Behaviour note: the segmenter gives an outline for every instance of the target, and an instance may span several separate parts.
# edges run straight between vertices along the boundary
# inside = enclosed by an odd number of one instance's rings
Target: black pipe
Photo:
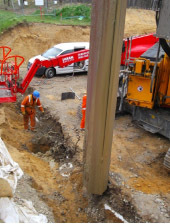
[[[159,39],[161,46],[167,55],[170,57],[170,47],[165,39],[161,38]]]

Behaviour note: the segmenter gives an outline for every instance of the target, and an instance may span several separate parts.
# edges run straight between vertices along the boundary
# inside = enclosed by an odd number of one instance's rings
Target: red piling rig
[[[56,66],[65,67],[73,63],[74,63],[85,60],[89,58],[89,50],[82,50],[75,52],[64,55],[59,56],[53,59],[46,60],[42,61],[36,59],[27,73],[25,77],[22,82],[23,83],[16,83],[19,78],[19,68],[24,61],[24,58],[20,56],[9,56],[7,55],[11,52],[8,52],[8,54],[3,53],[4,58],[1,62],[0,79],[0,103],[9,102],[15,102],[16,100],[16,93],[18,92],[22,94],[25,93],[26,90],[32,79],[36,73],[37,70],[42,66],[47,68]]]

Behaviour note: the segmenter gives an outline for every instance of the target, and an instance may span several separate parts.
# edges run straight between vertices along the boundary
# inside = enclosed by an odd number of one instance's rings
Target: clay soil
[[[42,104],[45,110],[45,115],[42,117],[41,113],[37,112],[37,132],[33,133],[24,131],[23,126],[22,116],[20,112],[20,103],[24,96],[17,94],[17,103],[8,103],[0,105],[0,134],[14,160],[18,162],[25,174],[23,178],[19,181],[14,199],[25,198],[33,201],[34,206],[38,212],[45,214],[50,222],[121,222],[106,205],[110,206],[110,208],[120,214],[129,222],[170,222],[170,177],[168,172],[163,166],[163,159],[170,145],[170,141],[160,135],[153,135],[137,127],[132,123],[130,115],[116,116],[113,138],[111,161],[109,177],[108,189],[102,196],[88,195],[83,185],[83,166],[82,162],[84,133],[80,131],[80,121],[79,106],[81,102],[78,98],[60,101],[62,92],[70,92],[71,87],[81,99],[86,90],[87,82],[87,74],[82,74],[74,75],[70,74],[56,77],[49,79],[34,77],[26,94],[35,89],[40,91]],[[35,55],[40,54],[53,45],[61,42],[84,41],[89,41],[90,33],[90,27],[66,26],[58,26],[50,24],[23,24],[7,31],[0,36],[0,46],[5,45],[12,48],[13,53],[25,57],[25,63],[20,71],[22,77],[27,73],[26,66],[28,59]],[[127,9],[125,32],[124,37],[155,32],[156,27],[155,23],[154,12],[143,10],[137,10]]]

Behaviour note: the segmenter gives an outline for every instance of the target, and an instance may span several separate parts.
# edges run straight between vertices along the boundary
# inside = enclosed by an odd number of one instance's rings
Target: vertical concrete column
[[[92,0],[92,19],[90,39],[90,60],[88,76],[87,93],[86,127],[84,159],[84,185],[86,186],[88,193],[101,195],[107,188],[110,160],[112,142],[114,118],[115,118],[115,112],[117,97],[118,81],[122,48],[126,10],[127,0]]]

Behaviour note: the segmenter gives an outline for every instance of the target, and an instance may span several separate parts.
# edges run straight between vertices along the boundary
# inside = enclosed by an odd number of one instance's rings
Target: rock
[[[64,216],[65,214],[64,210],[63,212],[62,210],[61,215]]]
[[[43,153],[39,152],[35,155],[40,156],[42,156],[42,154]]]
[[[159,203],[162,202],[162,200],[158,198],[154,201]]]
[[[154,221],[158,220],[158,217],[154,214],[152,214],[151,217]]]
[[[44,154],[48,157],[52,155],[52,154],[50,150],[49,150]]]
[[[13,197],[12,189],[11,188],[9,184],[5,179],[1,178],[0,179],[0,197]]]
[[[122,157],[120,156],[118,156],[119,161],[122,161]]]
[[[159,209],[162,210],[160,211],[166,213],[168,211],[164,208]]]
[[[82,210],[82,208],[78,208],[78,212],[81,212]]]

